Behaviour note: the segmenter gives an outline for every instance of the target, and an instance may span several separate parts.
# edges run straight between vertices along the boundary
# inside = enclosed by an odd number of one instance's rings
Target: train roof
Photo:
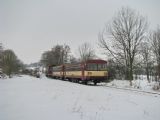
[[[107,63],[107,61],[100,59],[91,59],[84,62],[74,63],[69,64],[64,64],[56,66],[54,65],[50,65],[47,67],[63,67],[65,65],[65,66],[69,66],[80,65],[84,63],[99,63],[103,64]]]
[[[99,59],[91,59],[93,60],[88,60],[84,63],[107,63],[107,61]]]

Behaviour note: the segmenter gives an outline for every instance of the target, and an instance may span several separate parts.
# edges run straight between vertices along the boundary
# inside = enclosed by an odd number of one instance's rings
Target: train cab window
[[[98,64],[98,70],[106,70],[107,68],[107,64]]]
[[[94,71],[102,71],[107,69],[107,64],[100,64],[91,63],[87,64],[87,70]]]
[[[92,63],[88,63],[90,64],[87,64],[87,70],[93,71],[97,71],[97,64]]]
[[[53,71],[56,72],[62,71],[62,67],[58,66],[54,67],[53,66]]]

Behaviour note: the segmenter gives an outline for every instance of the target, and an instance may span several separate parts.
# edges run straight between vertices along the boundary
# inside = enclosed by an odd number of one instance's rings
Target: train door
[[[85,64],[81,64],[81,69],[82,75],[81,79],[84,80],[85,80]]]

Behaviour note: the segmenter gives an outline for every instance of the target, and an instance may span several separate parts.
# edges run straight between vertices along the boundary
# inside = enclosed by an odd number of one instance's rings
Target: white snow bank
[[[156,91],[153,89],[154,87],[157,83],[158,82],[153,81],[149,83],[146,79],[140,80],[141,79],[137,80],[133,80],[132,82],[132,86],[130,86],[130,82],[127,80],[114,80],[110,82],[105,84],[106,86],[110,86],[123,88],[132,89],[137,89],[149,92],[160,92],[160,91],[157,91],[156,89]]]
[[[65,81],[50,79],[44,77],[40,78],[36,78],[27,76],[21,77],[15,77],[11,79],[0,80],[0,120],[160,120],[160,96],[156,95],[152,95],[143,93],[137,93],[129,91],[119,90],[102,86],[90,86],[73,83]]]

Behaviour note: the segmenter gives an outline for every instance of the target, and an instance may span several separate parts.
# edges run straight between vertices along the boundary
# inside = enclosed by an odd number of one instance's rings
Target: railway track
[[[105,85],[98,85],[104,88],[106,87],[109,88],[117,89],[129,91],[135,92],[144,93],[156,95],[160,95],[160,92],[156,92],[148,91],[141,90],[128,88],[117,87]],[[96,85],[90,84],[87,85],[94,86]]]
[[[156,95],[160,95],[160,92],[155,92],[149,91],[139,90],[126,88],[119,87],[109,86],[105,85],[102,87],[105,87],[110,88],[123,90],[136,92],[143,93],[151,94]]]

